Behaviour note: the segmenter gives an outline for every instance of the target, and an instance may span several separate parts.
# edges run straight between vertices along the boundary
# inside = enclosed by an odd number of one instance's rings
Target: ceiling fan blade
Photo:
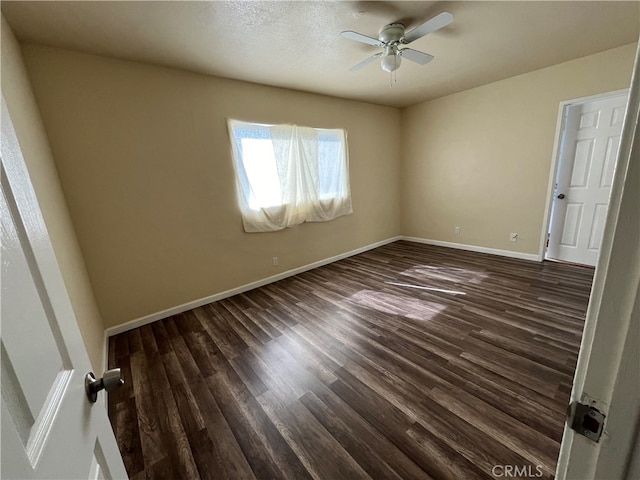
[[[340,35],[345,38],[374,46],[382,46],[382,43],[378,39],[374,38],[352,31],[343,31]]]
[[[405,48],[398,51],[402,57],[419,64],[423,65],[429,62],[435,58],[431,55],[409,48]]]
[[[374,55],[370,57],[350,68],[349,71],[356,71],[361,69],[367,65],[371,63],[384,54],[381,52]]]
[[[404,35],[403,43],[407,44],[430,33],[440,29],[448,25],[453,22],[454,18],[452,14],[448,12],[442,12],[406,34]]]

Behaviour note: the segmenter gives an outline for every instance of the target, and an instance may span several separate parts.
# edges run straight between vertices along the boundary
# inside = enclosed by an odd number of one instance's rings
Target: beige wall
[[[636,45],[628,45],[455,94],[411,107],[403,111],[403,145],[401,190],[402,234],[415,237],[534,254],[538,253],[541,238],[559,103],[563,101],[629,87]],[[510,231],[519,234],[517,244],[508,240]],[[454,226],[461,226],[461,235],[454,235]]]
[[[81,333],[86,346],[93,369],[98,372],[102,372],[104,365],[104,326],[94,298],[86,269],[65,201],[40,115],[31,88],[18,43],[10,27],[2,16],[1,35],[2,56],[1,87],[22,151],[42,212]]]
[[[402,234],[410,236],[537,255],[540,242],[559,101],[625,88],[629,83],[635,45],[626,46],[400,110],[201,75],[193,73],[26,44],[22,50],[48,134],[73,221],[106,327],[114,326]],[[306,224],[275,233],[247,234],[241,229],[225,117],[268,123],[288,122],[327,128],[341,127],[348,129],[354,215],[323,224]],[[507,241],[510,231],[520,234],[517,244]],[[271,265],[273,255],[281,258],[278,268]],[[454,226],[462,227],[461,235],[453,236]]]
[[[400,234],[399,197],[400,110],[195,74],[183,71],[29,45],[22,49],[100,310],[107,326],[113,326],[362,247]],[[225,122],[226,117],[266,123],[294,123],[316,127],[347,129],[350,152],[350,171],[354,214],[327,223],[305,224],[275,233],[244,233],[237,204],[230,148]],[[279,256],[280,266],[272,266],[271,257]]]

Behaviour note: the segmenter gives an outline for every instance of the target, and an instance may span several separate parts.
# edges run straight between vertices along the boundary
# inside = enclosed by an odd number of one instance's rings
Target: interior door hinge
[[[571,429],[593,441],[598,442],[602,434],[604,425],[605,415],[593,406],[582,404],[576,401],[569,405],[567,411],[567,423]]]

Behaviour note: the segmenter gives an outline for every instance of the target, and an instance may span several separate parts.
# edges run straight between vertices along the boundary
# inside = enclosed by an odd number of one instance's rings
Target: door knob
[[[104,389],[108,392],[112,391],[123,385],[125,382],[121,375],[121,369],[119,368],[109,370],[105,371],[103,377],[99,379],[96,379],[93,372],[89,372],[85,377],[85,391],[90,402],[95,403],[97,399],[98,392]]]
[[[565,197],[565,195],[561,193],[562,194],[560,194],[556,197],[559,199],[564,199]]]

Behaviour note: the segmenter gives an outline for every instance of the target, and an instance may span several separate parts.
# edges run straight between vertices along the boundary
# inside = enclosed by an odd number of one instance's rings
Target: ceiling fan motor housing
[[[403,24],[395,23],[386,26],[381,30],[378,38],[382,43],[387,44],[399,43],[404,36],[405,32],[405,28]]]

